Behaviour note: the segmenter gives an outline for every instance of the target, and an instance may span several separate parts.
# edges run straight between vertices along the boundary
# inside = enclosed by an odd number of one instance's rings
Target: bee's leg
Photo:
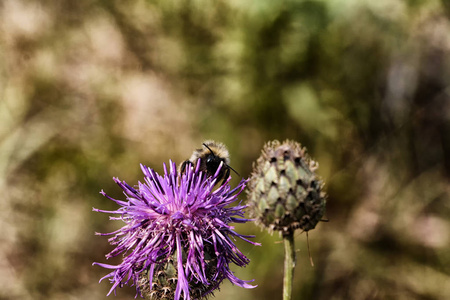
[[[185,161],[181,164],[180,171],[181,174],[185,173],[185,172],[187,165],[191,165],[192,166],[194,165],[191,161],[187,160]]]
[[[230,176],[230,168],[226,168],[224,179],[223,178],[222,185],[223,185],[225,184],[227,180]]]

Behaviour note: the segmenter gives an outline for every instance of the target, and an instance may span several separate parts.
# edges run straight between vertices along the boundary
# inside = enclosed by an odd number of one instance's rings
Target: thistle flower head
[[[119,209],[112,211],[93,209],[94,211],[118,215],[109,219],[122,221],[126,224],[117,231],[100,235],[113,235],[108,241],[116,247],[105,258],[110,258],[120,254],[124,255],[123,260],[118,266],[101,263],[93,263],[113,271],[101,279],[109,278],[112,284],[108,295],[131,280],[141,297],[161,299],[165,298],[178,299],[202,298],[214,291],[225,278],[234,284],[246,288],[252,288],[248,281],[238,279],[228,267],[231,262],[241,267],[249,264],[249,259],[241,253],[233,242],[236,237],[255,245],[258,244],[248,240],[249,236],[239,235],[229,223],[244,223],[250,220],[244,218],[245,205],[228,206],[237,201],[239,195],[245,187],[246,180],[242,180],[236,188],[230,189],[229,181],[214,190],[218,170],[215,176],[209,177],[198,169],[189,168],[184,174],[177,173],[175,162],[170,162],[170,171],[164,166],[164,172],[162,176],[146,166],[140,165],[146,180],[134,188],[116,178],[113,179],[124,191],[127,200],[116,200],[101,192],[106,197],[120,205]]]
[[[297,228],[307,231],[314,229],[316,225],[321,219],[325,211],[326,195],[322,190],[323,186],[322,182],[315,172],[319,165],[307,155],[306,148],[302,148],[299,143],[287,140],[282,143],[276,140],[265,144],[261,155],[254,166],[252,175],[249,182],[248,198],[251,206],[250,211],[251,216],[255,218],[258,224],[271,230],[279,231],[283,234],[289,234]]]

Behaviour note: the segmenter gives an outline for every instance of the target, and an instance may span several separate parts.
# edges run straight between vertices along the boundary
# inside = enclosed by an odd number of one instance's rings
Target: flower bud
[[[306,148],[302,148],[299,143],[287,140],[282,143],[276,140],[265,144],[261,155],[253,166],[253,171],[249,183],[248,197],[250,204],[250,215],[256,219],[256,223],[271,230],[281,231],[283,235],[291,233],[298,228],[307,231],[314,229],[325,213],[326,195],[322,190],[323,184],[319,177],[315,174],[318,164],[310,158],[306,152]]]

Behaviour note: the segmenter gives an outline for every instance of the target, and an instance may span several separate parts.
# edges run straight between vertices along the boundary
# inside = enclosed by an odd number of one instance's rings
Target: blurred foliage
[[[309,266],[305,234],[297,235],[298,256],[293,299],[450,299],[450,33],[450,7],[447,0],[311,1],[204,1],[200,0],[132,1],[50,1],[2,0],[0,4],[0,186],[2,193],[0,260],[0,299],[105,299],[109,283],[96,283],[107,271],[90,265],[94,261],[105,262],[104,255],[111,249],[105,238],[95,237],[94,232],[109,232],[118,226],[90,208],[114,208],[114,204],[97,193],[103,189],[113,196],[122,197],[111,179],[114,175],[130,183],[142,180],[139,162],[161,171],[163,162],[182,162],[207,137],[226,143],[232,155],[232,166],[247,178],[264,142],[273,139],[295,139],[303,144],[318,163],[329,194],[327,218],[331,219],[309,234],[315,267]],[[259,288],[250,291],[224,284],[216,299],[281,299],[283,248],[278,236],[271,236],[253,226],[239,226],[239,231],[256,234],[263,247],[241,246],[252,261],[248,268],[235,270],[241,279],[255,278]],[[115,299],[129,299],[135,296],[134,287],[119,290]]]

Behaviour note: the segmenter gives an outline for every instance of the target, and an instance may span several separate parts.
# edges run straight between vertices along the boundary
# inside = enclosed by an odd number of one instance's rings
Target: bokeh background
[[[104,255],[112,249],[106,238],[95,236],[94,232],[110,232],[122,224],[109,221],[107,215],[92,212],[92,207],[111,209],[116,205],[99,194],[101,188],[114,197],[123,196],[111,177],[116,176],[132,185],[142,178],[139,162],[161,171],[163,162],[185,160],[204,139],[215,139],[229,146],[233,168],[247,178],[266,140],[293,138],[307,147],[311,156],[321,164],[319,170],[328,191],[327,223],[321,223],[309,235],[314,268],[309,263],[305,234],[296,233],[297,264],[293,299],[450,299],[450,3],[446,0],[388,0],[268,1],[220,0],[100,1],[0,0],[0,299],[107,299],[110,282],[97,283],[108,271],[91,263],[106,262]],[[263,247],[254,247],[238,242],[243,252],[252,260],[249,267],[232,269],[243,279],[255,279],[257,289],[247,290],[225,283],[215,299],[281,299],[283,255],[281,239],[250,224],[238,227],[240,233],[254,234]],[[111,299],[134,299],[135,288],[122,288]],[[233,185],[240,179],[234,174]]]

